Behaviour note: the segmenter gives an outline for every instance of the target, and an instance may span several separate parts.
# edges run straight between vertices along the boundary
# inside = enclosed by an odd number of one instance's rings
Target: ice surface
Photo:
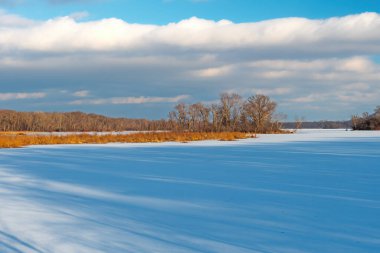
[[[60,253],[197,252],[333,252],[380,252],[380,132],[354,132],[342,130],[304,130],[294,135],[263,135],[256,139],[228,142],[211,141],[191,143],[83,145],[37,146],[20,149],[0,150],[0,253]]]

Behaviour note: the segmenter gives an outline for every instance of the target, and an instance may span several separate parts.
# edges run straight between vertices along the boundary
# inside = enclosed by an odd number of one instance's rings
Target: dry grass
[[[185,142],[207,140],[212,140],[231,141],[239,139],[250,138],[255,137],[255,135],[249,135],[245,133],[235,132],[209,133],[199,132],[201,133],[192,133],[184,132],[182,133],[166,132],[137,133],[125,135],[114,135],[108,134],[104,135],[82,134],[71,134],[62,136],[52,135],[28,135],[17,133],[8,133],[4,134],[0,134],[0,148],[14,148],[23,147],[31,145],[44,145],[67,144],[94,144],[117,143],[146,143],[169,142]]]
[[[25,135],[29,132],[25,131],[0,131],[0,136],[3,135]]]

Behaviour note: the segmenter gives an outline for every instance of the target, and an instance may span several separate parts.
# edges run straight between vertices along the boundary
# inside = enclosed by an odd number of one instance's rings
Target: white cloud
[[[325,96],[324,96],[320,94],[311,94],[311,95],[299,97],[291,99],[289,99],[289,101],[299,103],[308,103],[315,102],[319,100],[325,100]]]
[[[253,70],[252,75],[256,77],[267,79],[297,79],[301,78],[311,81],[329,82],[334,81],[341,82],[343,81],[351,83],[355,81],[359,82],[368,81],[376,81],[380,80],[380,67],[367,57],[359,56],[343,58],[328,58],[313,60],[262,60],[251,62],[245,65],[248,68]]]
[[[259,76],[263,78],[270,79],[281,79],[292,76],[293,74],[292,72],[284,70],[280,71],[265,71],[260,73]]]
[[[269,53],[273,48],[277,54],[285,54],[293,52],[312,54],[312,53],[323,54],[342,52],[380,52],[380,15],[373,13],[367,13],[323,20],[313,20],[302,18],[286,18],[257,22],[236,24],[226,20],[216,21],[201,19],[195,17],[175,23],[164,25],[131,24],[119,19],[112,18],[95,21],[81,22],[76,21],[74,16],[61,17],[41,22],[29,22],[20,17],[4,13],[0,14],[2,33],[0,41],[0,51],[23,50],[44,52],[107,51],[152,50],[158,53],[162,47],[170,46],[172,50],[184,48],[203,51],[246,50],[256,50]],[[9,27],[13,20],[18,20],[16,28]]]
[[[176,103],[182,100],[189,98],[189,96],[187,95],[178,95],[180,96],[172,97],[142,97],[144,96],[138,97],[118,97],[108,98],[90,99],[86,99],[78,100],[70,102],[71,105],[83,105],[87,104],[94,105],[99,105],[112,104],[116,105],[127,104],[135,104],[156,103]]]
[[[37,92],[31,93],[21,92],[23,93],[0,93],[0,101],[16,100],[21,99],[35,99],[42,98],[46,97],[46,93],[41,92]]]
[[[195,76],[210,78],[223,76],[228,74],[232,72],[232,67],[230,66],[223,66],[221,67],[207,68],[205,69],[194,71]]]
[[[374,70],[375,64],[366,57],[360,56],[353,56],[355,57],[335,58],[328,58],[312,60],[262,60],[251,62],[250,66],[257,68],[270,69],[282,71],[284,70],[293,71],[291,70],[314,71],[322,71],[334,69],[340,71],[369,72]]]
[[[2,29],[8,28],[12,28],[14,29],[18,27],[27,27],[35,25],[37,25],[37,22],[32,20],[15,15],[7,13],[4,11],[0,9],[0,28],[4,28]]]
[[[263,94],[271,96],[272,95],[283,95],[288,94],[292,92],[292,88],[288,87],[277,87],[279,88],[275,88],[269,89],[271,88],[263,89],[254,89],[251,91],[255,94]]]
[[[324,107],[326,108],[331,107],[335,107],[332,105],[349,105],[354,106],[358,104],[365,103],[369,103],[378,102],[380,95],[380,91],[376,90],[368,92],[368,89],[363,89],[363,87],[352,89],[354,85],[346,89],[340,87],[337,91],[333,90],[327,90],[323,92],[315,92],[311,94],[297,97],[286,100],[292,103],[302,104],[302,107],[306,105],[316,106],[316,103],[322,104],[318,107]]]
[[[89,96],[89,92],[90,93],[88,90],[79,90],[81,91],[77,91],[73,93],[74,96],[79,97],[85,97]]]
[[[362,57],[355,57],[341,62],[337,67],[338,70],[353,72],[364,73],[373,71],[375,67],[373,63],[369,59]]]

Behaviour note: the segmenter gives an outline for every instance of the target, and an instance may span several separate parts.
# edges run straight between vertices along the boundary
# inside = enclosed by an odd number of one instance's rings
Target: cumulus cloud
[[[0,27],[2,30],[5,29],[15,29],[18,27],[23,27],[25,28],[36,24],[37,22],[26,18],[20,17],[20,16],[7,13],[4,11],[0,9]]]
[[[84,22],[78,22],[72,17],[61,17],[37,23],[33,26],[3,29],[0,44],[0,51],[23,50],[44,52],[111,51],[150,50],[160,54],[160,49],[168,47],[172,50],[181,50],[181,49],[216,52],[230,50],[256,50],[258,55],[272,51],[279,55],[288,55],[295,52],[309,55],[316,54],[339,54],[368,53],[379,52],[380,46],[380,17],[377,13],[363,13],[363,14],[323,20],[313,20],[301,18],[286,18],[257,22],[236,24],[226,20],[216,21],[201,19],[195,17],[175,23],[160,26],[156,25],[131,24],[119,19],[114,18]]]
[[[37,99],[46,97],[46,93],[41,92],[37,92],[33,93],[21,92],[23,93],[0,93],[0,101],[16,100],[23,99]]]

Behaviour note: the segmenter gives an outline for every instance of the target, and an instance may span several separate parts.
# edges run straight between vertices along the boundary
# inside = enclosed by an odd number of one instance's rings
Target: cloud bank
[[[62,99],[60,109],[69,109],[76,105],[87,106],[81,108],[87,109],[95,105],[122,105],[167,102],[174,103],[186,93],[195,101],[215,100],[221,91],[235,91],[247,96],[257,92],[264,92],[277,100],[282,110],[289,114],[302,114],[327,115],[326,118],[347,117],[351,113],[372,108],[380,100],[380,68],[378,63],[380,52],[380,14],[368,13],[318,20],[302,18],[286,18],[247,23],[236,23],[226,20],[214,21],[194,17],[165,25],[132,24],[117,18],[80,22],[76,14],[43,21],[32,20],[1,11],[0,16],[0,68],[0,79],[1,83],[12,82],[4,87],[7,92],[14,93],[13,88],[25,88],[25,79],[18,75],[30,76],[29,92],[53,92],[63,89],[69,90],[72,94],[80,89],[89,93],[77,93],[76,97],[84,97],[91,93],[92,97],[78,100]]]
[[[285,18],[252,23],[235,24],[228,20],[214,21],[202,19],[196,17],[162,26],[138,24],[131,24],[119,19],[114,18],[85,22],[77,22],[72,16],[61,17],[41,22],[27,22],[19,16],[15,27],[16,16],[1,14],[2,36],[0,42],[0,51],[5,52],[11,52],[17,50],[44,52],[73,52],[84,51],[88,52],[133,51],[141,52],[146,50],[158,54],[164,49],[168,47],[172,50],[191,50],[203,52],[222,52],[232,50],[244,50],[257,51],[259,55],[275,50],[276,55],[288,55],[295,52],[307,55],[322,54],[326,55],[376,53],[380,50],[380,33],[376,32],[380,30],[380,15],[376,13],[363,13],[363,14],[323,20],[313,20],[302,18]],[[261,55],[265,58],[269,55]],[[11,29],[8,24],[12,24]]]

